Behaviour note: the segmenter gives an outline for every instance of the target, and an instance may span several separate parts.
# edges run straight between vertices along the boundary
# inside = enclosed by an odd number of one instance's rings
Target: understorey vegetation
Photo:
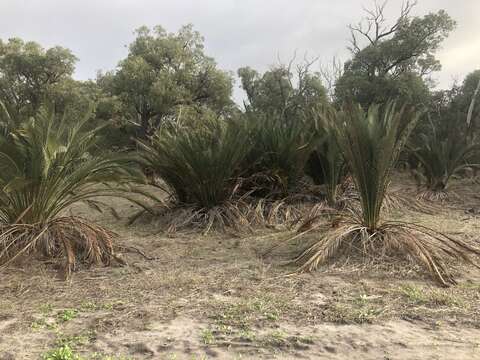
[[[126,56],[114,70],[99,74],[95,81],[73,80],[76,58],[70,50],[59,47],[44,49],[38,44],[15,38],[0,43],[0,267],[36,258],[63,259],[66,276],[82,265],[125,263],[116,253],[119,248],[115,232],[70,212],[73,204],[84,203],[98,212],[108,208],[108,197],[121,197],[140,209],[128,222],[144,221],[157,222],[161,232],[229,232],[278,231],[278,247],[294,239],[299,255],[291,261],[299,272],[311,271],[345,256],[369,264],[400,262],[416,264],[443,286],[455,284],[454,265],[461,262],[476,265],[480,253],[478,241],[468,242],[420,223],[395,220],[394,211],[442,211],[435,206],[455,200],[450,185],[454,178],[476,182],[476,169],[480,161],[480,94],[480,69],[470,73],[463,82],[447,90],[433,90],[430,74],[441,69],[434,53],[457,24],[442,10],[418,17],[412,14],[413,3],[406,2],[392,25],[386,27],[385,6],[375,5],[359,25],[351,25],[350,59],[342,66],[319,67],[317,59],[292,60],[286,64],[278,63],[263,73],[246,66],[237,71],[244,97],[242,106],[234,102],[232,92],[234,81],[232,73],[222,70],[205,51],[203,38],[190,24],[171,34],[161,27],[138,29]],[[391,189],[392,178],[398,174],[417,181],[417,188]]]

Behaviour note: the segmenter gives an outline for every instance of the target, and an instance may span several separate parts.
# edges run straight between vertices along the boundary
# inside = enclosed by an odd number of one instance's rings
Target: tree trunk
[[[471,127],[470,126],[472,118],[477,95],[480,90],[480,78],[477,85],[477,86],[472,97],[467,116],[467,127]]]
[[[138,138],[144,140],[148,138],[150,134],[150,118],[151,117],[146,114],[141,114],[140,117],[140,129],[139,129],[137,134]]]

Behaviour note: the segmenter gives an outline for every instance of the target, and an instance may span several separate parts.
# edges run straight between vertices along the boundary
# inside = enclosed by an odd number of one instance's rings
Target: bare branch
[[[400,13],[394,24],[389,27],[385,26],[386,20],[384,13],[387,2],[386,0],[380,4],[375,0],[372,8],[370,9],[362,7],[366,15],[356,26],[351,24],[347,27],[350,29],[351,35],[349,50],[354,54],[358,53],[361,49],[357,35],[359,35],[367,40],[370,46],[378,43],[378,41],[395,33],[402,24],[409,16],[411,11],[417,4],[417,0],[412,1],[408,0],[403,2]]]
[[[334,56],[332,59],[331,63],[324,65],[320,63],[320,68],[319,72],[323,83],[327,90],[328,96],[332,99],[334,94],[335,86],[338,80],[343,74],[343,69],[342,62]]]

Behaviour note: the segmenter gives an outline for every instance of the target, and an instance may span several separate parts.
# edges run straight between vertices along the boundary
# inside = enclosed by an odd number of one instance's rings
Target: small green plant
[[[413,285],[405,285],[400,288],[401,293],[411,302],[417,304],[421,304],[426,303],[427,299],[423,290],[423,289]]]
[[[54,330],[58,327],[57,326],[56,322],[47,320],[46,318],[42,317],[42,318],[32,321],[31,326],[32,330],[38,330],[43,329]]]
[[[401,293],[411,302],[415,304],[433,306],[446,306],[451,307],[456,306],[460,306],[464,303],[462,298],[453,294],[447,289],[438,289],[434,288],[428,289],[421,287],[417,287],[413,285],[405,285],[400,288]]]
[[[49,303],[45,303],[47,304],[42,304],[40,307],[40,311],[42,314],[47,315],[53,310],[53,305]]]
[[[244,329],[239,332],[239,337],[244,340],[246,340],[250,342],[253,342],[256,338],[256,336],[254,332],[248,329]]]
[[[78,316],[78,310],[76,309],[66,309],[64,310],[58,314],[58,319],[62,322],[67,322],[71,320],[72,320]]]
[[[96,332],[94,330],[90,330],[76,335],[63,335],[59,332],[58,337],[56,343],[60,346],[68,345],[69,346],[73,348],[79,345],[85,345],[89,343],[94,340],[96,336]]]
[[[355,324],[373,323],[377,317],[381,315],[383,309],[368,303],[360,306],[353,304],[346,303],[348,304],[333,304],[329,307],[325,313],[326,320],[336,323],[342,324],[346,324],[357,323]]]
[[[213,344],[215,341],[215,337],[211,329],[203,329],[201,333],[201,338],[204,344],[207,345]]]
[[[121,356],[109,355],[102,353],[96,352],[90,356],[89,359],[90,360],[135,360],[131,357],[127,356]]]
[[[42,359],[45,360],[81,360],[81,357],[79,355],[75,354],[74,350],[68,345],[63,345],[46,353],[42,355]]]
[[[218,315],[216,317],[216,321],[217,325],[227,325],[248,330],[253,323],[259,320],[272,322],[276,322],[280,317],[281,306],[284,306],[283,299],[275,298],[265,297],[263,298],[255,298],[248,300],[240,301],[236,303],[230,304]]]
[[[271,332],[263,336],[262,341],[264,343],[271,346],[282,346],[285,344],[286,338],[286,334],[280,330],[276,330],[276,331]]]
[[[80,304],[80,309],[83,311],[93,311],[97,310],[98,306],[94,302],[88,301],[84,301],[86,302],[82,302],[81,306]]]

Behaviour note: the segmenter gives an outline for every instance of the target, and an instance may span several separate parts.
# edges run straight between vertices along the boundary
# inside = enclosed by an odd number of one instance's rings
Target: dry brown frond
[[[427,214],[433,214],[441,210],[440,207],[436,206],[430,202],[426,202],[424,199],[417,197],[404,189],[399,189],[395,190],[387,190],[385,197],[383,201],[382,207],[386,212],[390,212],[396,210],[408,210],[415,211]]]
[[[0,228],[0,266],[6,266],[15,260],[20,259],[25,255],[36,253],[49,257],[65,257],[65,276],[68,277],[75,269],[78,262],[89,265],[96,264],[110,265],[111,260],[115,257],[113,249],[113,240],[116,234],[104,228],[79,217],[60,217],[43,224],[21,224],[5,225]]]
[[[195,230],[193,231],[201,230],[204,235],[212,231],[224,231],[233,230],[237,232],[251,231],[250,221],[246,218],[251,209],[246,203],[240,201],[238,202],[227,202],[222,205],[216,206],[212,208],[200,208],[187,204],[182,205],[173,203],[172,205],[164,204],[148,210],[143,210],[130,218],[129,224],[132,224],[141,218],[146,221],[158,220],[168,234],[173,234],[180,231]]]
[[[392,221],[383,222],[374,233],[360,223],[355,216],[344,216],[343,218],[339,218],[334,229],[327,230],[323,236],[292,261],[300,266],[298,272],[312,271],[333,259],[343,255],[358,256],[364,261],[371,262],[384,262],[390,259],[400,258],[415,262],[425,268],[443,287],[456,283],[448,263],[449,260],[460,260],[465,261],[478,267],[477,262],[472,258],[480,255],[480,249],[474,247],[461,240],[456,239],[423,226],[404,222]]]
[[[293,229],[305,218],[309,219],[326,213],[330,209],[325,202],[304,202],[295,195],[281,200],[261,199],[247,196],[239,199],[230,200],[221,205],[211,208],[199,208],[189,204],[166,203],[140,212],[131,217],[129,223],[132,224],[142,218],[146,221],[158,220],[167,233],[172,234],[179,231],[198,230],[205,234],[211,231],[232,231],[236,233],[250,232],[255,228]]]
[[[447,189],[439,190],[435,190],[426,189],[419,191],[417,195],[417,199],[426,201],[431,202],[438,202],[442,203],[454,199],[458,200],[459,196],[453,191],[448,191]]]

